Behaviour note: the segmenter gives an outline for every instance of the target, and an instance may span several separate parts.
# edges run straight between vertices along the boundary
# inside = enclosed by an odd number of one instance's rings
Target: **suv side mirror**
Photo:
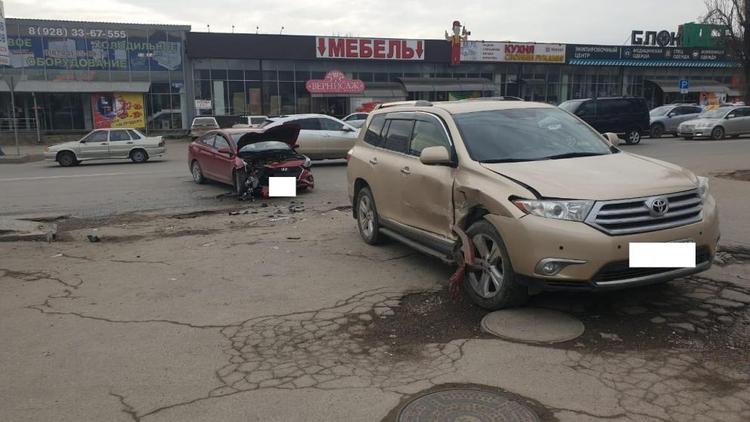
[[[674,117],[676,114],[675,112],[671,112],[669,113],[668,113],[667,117],[670,118]]]
[[[616,147],[621,144],[622,140],[614,133],[608,132],[604,134],[604,136],[610,145]]]
[[[420,160],[422,164],[429,165],[451,165],[453,162],[450,153],[446,147],[442,146],[435,146],[429,147],[423,149],[420,155]]]

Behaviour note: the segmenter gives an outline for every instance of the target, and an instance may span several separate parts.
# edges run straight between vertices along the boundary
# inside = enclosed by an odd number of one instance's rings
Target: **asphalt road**
[[[65,168],[59,167],[57,163],[44,161],[24,164],[9,164],[0,166],[0,216],[21,217],[49,217],[66,215],[76,217],[99,217],[136,211],[191,208],[209,208],[229,204],[230,198],[218,200],[217,196],[229,191],[231,187],[217,183],[198,185],[193,182],[186,164],[187,142],[173,142],[168,145],[167,157],[138,165],[128,161],[109,161],[85,163],[77,167]],[[316,161],[313,172],[317,182],[314,193],[301,195],[300,200],[312,199],[334,203],[346,202],[345,160]]]
[[[230,188],[217,183],[198,185],[193,183],[185,162],[187,142],[174,142],[169,144],[166,159],[135,165],[128,161],[87,163],[74,168],[61,168],[56,163],[40,162],[0,166],[0,216],[21,217],[47,217],[67,215],[77,217],[99,217],[129,212],[168,209],[200,209],[234,205],[232,198],[216,198]],[[722,141],[686,141],[676,138],[666,137],[658,140],[644,139],[640,145],[622,145],[623,150],[664,160],[687,167],[697,174],[710,176],[718,172],[750,168],[750,138],[731,139]],[[747,245],[750,238],[750,225],[744,224],[745,216],[750,215],[750,203],[742,199],[750,196],[750,183],[714,178],[712,184],[712,191],[719,201],[723,226],[727,223],[731,230],[723,230],[725,241]],[[346,191],[345,164],[343,160],[315,162],[313,170],[316,180],[316,188],[314,192],[301,195],[300,200],[310,203],[343,205],[348,202]]]

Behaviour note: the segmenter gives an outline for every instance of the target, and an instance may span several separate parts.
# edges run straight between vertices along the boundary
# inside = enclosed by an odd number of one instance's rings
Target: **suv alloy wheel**
[[[635,129],[631,130],[626,133],[625,140],[627,144],[639,144],[641,140],[641,135],[639,130]]]
[[[361,236],[366,243],[373,245],[380,243],[381,237],[379,230],[379,225],[377,211],[370,187],[364,187],[357,193],[357,207],[356,212],[358,227]]]
[[[528,297],[528,289],[515,281],[515,275],[504,243],[494,226],[488,222],[483,220],[473,224],[466,233],[472,242],[475,256],[475,268],[467,269],[464,281],[464,289],[474,303],[488,310],[495,310],[523,305]]]

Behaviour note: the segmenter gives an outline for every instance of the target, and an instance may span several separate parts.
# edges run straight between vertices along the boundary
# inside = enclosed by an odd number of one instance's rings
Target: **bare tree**
[[[741,65],[743,78],[742,82],[745,103],[750,105],[750,20],[750,0],[705,0],[707,12],[703,19],[705,23],[721,25],[727,28],[724,40],[724,45],[728,53]]]

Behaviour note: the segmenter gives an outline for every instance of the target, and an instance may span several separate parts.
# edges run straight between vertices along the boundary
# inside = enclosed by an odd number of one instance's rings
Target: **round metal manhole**
[[[572,340],[583,334],[585,330],[583,323],[575,317],[555,310],[538,308],[515,308],[496,311],[486,315],[481,322],[481,326],[484,331],[506,340],[537,344],[551,344],[564,342]]]
[[[535,412],[523,404],[511,398],[494,392],[477,389],[450,389],[429,393],[416,398],[410,402],[403,408],[398,417],[398,422],[491,422],[539,422],[540,419]]]

